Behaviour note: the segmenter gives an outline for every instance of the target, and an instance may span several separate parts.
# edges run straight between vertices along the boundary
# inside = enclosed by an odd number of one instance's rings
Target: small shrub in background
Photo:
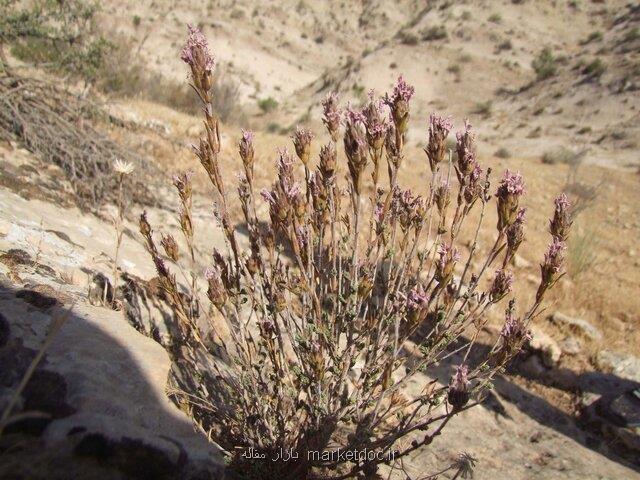
[[[503,159],[507,159],[511,157],[511,153],[506,148],[502,147],[497,150],[494,155],[499,158]]]
[[[586,229],[578,228],[572,235],[571,239],[568,243],[567,258],[568,262],[567,266],[567,270],[572,279],[577,280],[585,274],[593,270],[598,261],[598,252],[600,248],[598,235],[589,226],[589,222]]]
[[[589,63],[583,68],[582,72],[586,75],[592,78],[599,78],[606,70],[606,65],[598,58]]]
[[[60,2],[49,1],[43,2],[19,2],[15,0],[1,0],[0,5],[0,49],[4,49],[4,45],[8,44],[12,45],[12,52],[17,58],[43,66],[52,71],[69,73],[89,84],[95,81],[101,66],[111,50],[111,44],[96,32],[94,22],[99,3],[93,1],[71,0]],[[4,58],[4,51],[0,51],[0,64]]]
[[[141,23],[141,17],[138,15],[134,15],[132,20],[134,27],[139,27]]]
[[[569,149],[562,146],[545,151],[542,156],[542,162],[546,164],[567,164],[572,165],[578,162],[581,156],[580,154],[576,153]]]
[[[549,47],[544,47],[532,62],[532,67],[536,75],[538,81],[544,80],[555,76],[557,72],[557,65],[558,61]]]
[[[409,31],[403,31],[405,30],[398,32],[398,37],[401,43],[407,45],[414,46],[418,44],[420,40],[418,36],[414,33]]]
[[[245,17],[245,13],[244,10],[237,8],[236,8],[232,10],[230,16],[233,19],[241,19]]]
[[[502,18],[500,14],[496,13],[493,13],[488,19],[489,22],[493,23],[498,24],[502,22]]]
[[[582,45],[586,45],[591,43],[594,42],[598,42],[602,40],[603,38],[603,34],[599,31],[594,31],[589,34],[588,37],[581,42]]]
[[[550,228],[552,239],[541,265],[540,281],[533,304],[518,313],[511,293],[514,277],[508,266],[524,238],[524,181],[520,174],[506,171],[494,195],[498,216],[495,241],[478,267],[474,267],[483,213],[492,203],[489,178],[477,161],[474,135],[468,122],[456,135],[457,161],[448,164],[444,141],[453,127],[450,119],[430,115],[425,164],[432,181],[422,196],[399,186],[397,177],[404,157],[413,88],[400,77],[391,94],[378,98],[372,94],[362,110],[341,110],[335,93],[323,101],[323,121],[329,137],[315,163],[310,155],[314,134],[299,126],[291,137],[297,161],[285,147],[278,151],[277,175],[271,188],[257,192],[254,181],[255,146],[253,133],[244,130],[237,146],[243,170],[235,195],[220,168],[220,126],[212,106],[215,62],[208,49],[206,39],[197,29],[191,29],[181,58],[190,66],[192,84],[202,98],[205,131],[195,151],[217,194],[215,215],[226,240],[226,251],[214,250],[203,280],[211,306],[221,314],[225,327],[202,331],[211,319],[200,298],[196,271],[192,271],[190,285],[182,288],[172,270],[186,270],[193,256],[192,184],[188,172],[173,178],[182,206],[178,219],[188,248],[181,253],[163,232],[161,254],[145,213],[140,217],[140,229],[158,274],[159,284],[179,323],[173,339],[178,371],[173,395],[230,455],[229,468],[241,478],[302,479],[317,475],[327,479],[376,478],[379,463],[395,462],[430,444],[455,415],[481,402],[492,381],[528,337],[528,324],[540,313],[545,293],[561,278],[570,221],[566,196],[557,198]],[[478,334],[488,321],[487,312],[509,297],[503,329],[483,359],[471,362],[469,355]],[[433,373],[433,367],[456,349],[464,354],[449,382],[428,381],[415,395],[402,388],[419,372]],[[241,246],[229,212],[234,198],[242,206],[242,228],[248,232],[248,249]],[[379,453],[346,460],[312,453],[336,450]],[[472,210],[480,210],[473,238],[462,238],[461,232]],[[266,223],[257,214],[260,198],[269,210]],[[346,169],[347,189],[339,187],[339,180]],[[410,364],[403,350],[413,344]],[[411,443],[400,440],[420,431]],[[288,461],[279,452],[296,453]],[[345,154],[339,155],[337,142],[341,141]]]
[[[265,113],[268,113],[273,111],[277,108],[279,104],[278,103],[275,99],[271,97],[266,97],[268,98],[261,99],[258,101],[258,105],[261,111]]]
[[[472,113],[476,114],[481,115],[484,117],[490,117],[491,115],[492,109],[492,105],[493,105],[491,100],[488,100],[484,102],[478,102],[475,106],[472,112]]]
[[[623,41],[627,43],[633,42],[639,39],[640,39],[640,27],[633,27],[627,31],[623,37]]]
[[[460,75],[461,71],[461,68],[459,64],[452,64],[447,67],[447,71],[451,73],[456,75]]]
[[[443,25],[439,25],[426,28],[421,32],[421,37],[423,41],[432,41],[443,40],[448,38],[446,27]]]

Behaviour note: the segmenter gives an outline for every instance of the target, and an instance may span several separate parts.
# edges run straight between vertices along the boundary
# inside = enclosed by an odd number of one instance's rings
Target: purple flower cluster
[[[392,96],[389,100],[391,104],[395,104],[400,101],[406,102],[408,103],[414,95],[415,92],[415,88],[407,83],[404,79],[402,75],[400,75],[397,80],[396,84],[394,87]]]
[[[463,364],[457,367],[456,372],[449,386],[448,393],[448,402],[456,409],[461,409],[468,401],[470,396],[469,392],[470,382],[468,378],[468,367]]]
[[[496,303],[501,300],[505,296],[511,292],[514,278],[512,272],[502,269],[495,271],[495,276],[490,290],[489,292],[489,296],[492,302]]]
[[[337,137],[340,125],[342,114],[338,106],[338,97],[336,93],[332,92],[322,101],[323,113],[323,122],[328,130],[334,142],[337,141]]]
[[[181,52],[180,58],[192,68],[202,67],[205,72],[212,73],[215,66],[215,59],[210,53],[207,39],[205,35],[201,32],[199,28],[188,25],[188,36],[187,41]]]
[[[382,99],[376,99],[372,89],[369,93],[369,101],[363,110],[364,122],[366,130],[367,138],[370,147],[375,151],[380,151],[383,146],[389,126],[388,121],[384,113],[384,103]]]
[[[422,285],[415,285],[410,291],[407,297],[407,306],[408,310],[413,311],[420,310],[427,307],[429,302],[429,295],[425,291]]]
[[[509,312],[506,317],[505,322],[501,330],[500,335],[506,343],[513,344],[517,344],[522,340],[531,339],[530,332],[526,328],[525,324],[521,320],[516,318]]]
[[[506,170],[502,180],[496,194],[499,197],[505,197],[509,195],[518,196],[518,197],[526,193],[524,181],[522,175],[518,172],[511,172],[510,170]]]

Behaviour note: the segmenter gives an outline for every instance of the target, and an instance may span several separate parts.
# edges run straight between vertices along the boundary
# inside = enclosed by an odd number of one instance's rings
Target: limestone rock
[[[604,350],[598,353],[596,360],[598,367],[603,369],[610,370],[616,375],[625,379],[640,383],[640,358],[636,357],[632,355],[608,350]]]
[[[566,336],[559,344],[563,354],[570,355],[577,355],[582,350],[582,346],[579,340],[572,336]]]
[[[533,327],[531,330],[532,338],[529,342],[529,348],[533,351],[539,354],[544,365],[550,368],[554,366],[559,360],[562,352],[557,342],[551,337],[540,329]]]
[[[559,326],[567,326],[569,329],[586,337],[593,341],[598,341],[602,340],[602,333],[594,326],[589,322],[583,319],[570,317],[560,312],[555,312],[551,318],[554,323]]]

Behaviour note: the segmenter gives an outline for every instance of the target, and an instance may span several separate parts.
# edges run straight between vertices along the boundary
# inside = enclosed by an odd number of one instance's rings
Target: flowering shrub
[[[348,106],[342,113],[335,93],[323,101],[323,121],[331,139],[321,147],[317,168],[310,157],[313,134],[299,127],[292,137],[299,166],[286,148],[279,150],[277,177],[271,189],[256,192],[254,177],[254,134],[244,130],[238,148],[243,167],[237,195],[248,234],[248,249],[242,249],[228,210],[231,196],[220,170],[220,126],[211,105],[215,63],[202,33],[192,28],[181,57],[191,68],[192,85],[202,100],[205,132],[194,150],[217,193],[216,213],[228,247],[226,254],[214,249],[210,267],[204,273],[208,298],[227,326],[214,331],[217,355],[206,341],[198,319],[208,314],[199,306],[197,272],[192,271],[188,288],[180,287],[166,260],[181,270],[181,254],[173,237],[164,234],[161,243],[166,257],[160,253],[145,213],[139,222],[157,270],[160,285],[180,324],[176,353],[180,374],[179,400],[188,406],[196,421],[230,453],[234,471],[259,478],[305,478],[321,472],[325,478],[374,477],[379,465],[391,457],[377,456],[347,460],[310,454],[339,448],[354,451],[395,452],[395,460],[431,443],[455,414],[480,403],[495,376],[520,349],[547,292],[563,273],[564,244],[570,224],[566,196],[558,198],[550,228],[553,240],[541,266],[541,279],[534,304],[520,315],[510,300],[503,329],[485,358],[475,365],[468,361],[470,350],[487,320],[487,311],[510,294],[514,278],[508,267],[524,238],[525,210],[520,204],[525,191],[522,175],[507,171],[495,193],[498,217],[495,242],[478,268],[473,267],[485,211],[492,199],[488,175],[477,162],[472,128],[468,122],[456,136],[457,162],[446,152],[445,141],[453,126],[450,120],[431,114],[426,151],[431,180],[427,194],[420,196],[398,185],[414,88],[400,76],[392,94],[378,99],[372,93],[362,112]],[[402,387],[419,372],[426,372],[450,354],[453,344],[464,356],[452,379],[445,386],[429,380],[415,396]],[[187,261],[193,261],[193,226],[190,175],[182,174],[173,179],[182,203],[180,224],[188,246]],[[466,252],[458,235],[473,209],[479,210],[478,221]],[[338,143],[342,126],[347,188],[340,188]],[[259,200],[267,203],[270,217],[265,228],[257,215]],[[388,187],[379,171],[383,157],[387,165]],[[261,460],[245,454],[249,449],[274,461]],[[413,359],[407,363],[406,349],[415,344]],[[278,451],[296,453],[285,461]],[[295,172],[304,169],[304,181]],[[449,173],[454,170],[457,186]]]

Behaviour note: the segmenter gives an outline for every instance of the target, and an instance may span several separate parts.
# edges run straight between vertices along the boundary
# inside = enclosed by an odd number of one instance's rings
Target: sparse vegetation
[[[594,42],[598,42],[602,40],[603,38],[603,34],[599,31],[593,31],[595,32],[591,32],[587,38],[581,42],[583,46],[591,43]]]
[[[277,108],[279,104],[273,97],[266,97],[268,98],[261,99],[258,101],[258,105],[261,111],[265,113],[269,113],[277,109]]]
[[[549,47],[545,47],[540,52],[537,57],[533,60],[532,65],[538,81],[541,81],[555,76],[557,72],[557,63],[559,63]]]
[[[96,80],[99,71],[112,46],[100,35],[95,33],[94,20],[98,4],[92,1],[72,0],[61,2],[50,1],[29,3],[12,0],[2,0],[0,4],[0,64],[4,64],[4,46],[10,44],[14,55],[22,60],[42,66],[52,71],[65,73],[90,83]]]
[[[590,223],[587,222],[587,229],[576,228],[568,245],[568,273],[575,281],[592,270],[598,261],[598,252],[599,248],[598,239],[598,235],[589,227]]]
[[[582,156],[580,153],[576,153],[569,149],[565,147],[557,147],[552,149],[545,151],[542,156],[542,162],[546,164],[564,164],[573,165],[579,162]]]
[[[511,157],[511,153],[506,148],[502,147],[496,151],[494,155],[499,158],[503,159],[507,159]]]
[[[423,41],[432,41],[443,40],[448,38],[446,27],[443,25],[439,25],[426,28],[421,32],[421,37]]]
[[[501,15],[497,13],[493,13],[493,14],[489,16],[488,21],[492,23],[499,24],[502,22],[502,18]]]
[[[414,33],[409,31],[403,31],[405,30],[398,32],[398,37],[401,43],[407,45],[414,46],[418,44],[420,40],[418,36]]]
[[[475,106],[472,112],[472,113],[476,114],[481,115],[484,117],[488,117],[490,116],[492,112],[492,108],[493,104],[491,100],[489,100],[482,102],[478,102]]]
[[[640,27],[634,27],[626,31],[623,37],[623,41],[626,43],[630,43],[640,39]]]
[[[606,66],[601,59],[597,58],[591,62],[586,65],[583,70],[584,74],[593,78],[599,78],[606,70]]]

